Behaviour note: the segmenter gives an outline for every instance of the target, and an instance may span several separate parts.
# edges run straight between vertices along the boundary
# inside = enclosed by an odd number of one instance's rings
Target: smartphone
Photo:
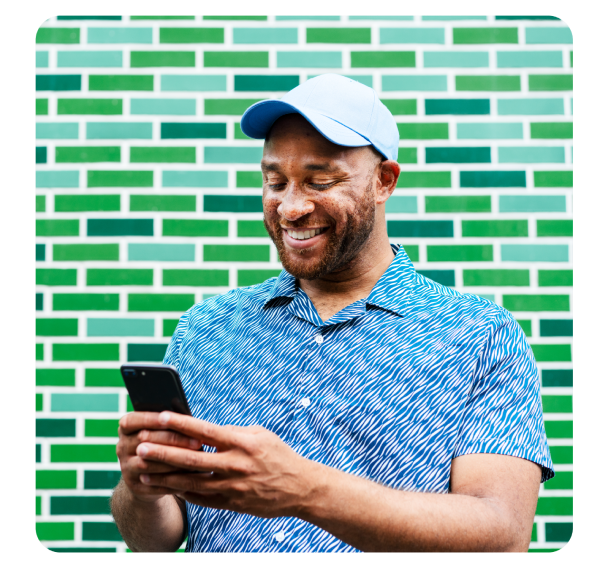
[[[134,410],[139,411],[161,412],[167,410],[192,416],[177,369],[170,365],[138,364],[123,364],[120,369],[122,377],[129,394]]]

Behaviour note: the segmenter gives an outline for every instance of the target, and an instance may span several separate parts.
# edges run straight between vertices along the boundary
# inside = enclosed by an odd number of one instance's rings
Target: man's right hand
[[[169,430],[164,430],[158,421],[159,412],[131,412],[120,419],[118,432],[119,438],[116,451],[120,464],[122,477],[126,485],[136,499],[142,501],[153,502],[174,491],[159,487],[153,487],[142,484],[140,480],[140,475],[146,473],[162,473],[180,471],[175,468],[161,463],[145,460],[138,456],[136,452],[138,445],[143,442],[147,442],[196,450],[202,446],[200,441]]]

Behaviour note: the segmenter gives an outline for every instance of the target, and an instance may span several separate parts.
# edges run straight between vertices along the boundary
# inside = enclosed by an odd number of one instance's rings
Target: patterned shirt
[[[392,244],[396,256],[367,298],[354,302],[323,323],[310,299],[287,271],[260,284],[231,291],[195,305],[181,317],[163,362],[178,368],[193,416],[222,425],[260,425],[275,433],[301,456],[400,490],[445,493],[449,492],[451,462],[457,456],[476,453],[504,454],[526,459],[541,465],[543,482],[554,475],[542,417],[538,373],[533,355],[520,327],[509,312],[488,300],[439,285],[417,273],[403,248]],[[309,552],[358,551],[312,523],[290,517],[267,519],[230,511],[205,508],[188,503],[188,552]]]

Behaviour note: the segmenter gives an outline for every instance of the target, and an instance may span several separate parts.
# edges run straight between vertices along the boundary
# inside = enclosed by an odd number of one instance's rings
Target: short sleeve
[[[488,337],[478,361],[472,387],[465,407],[464,416],[453,457],[477,453],[494,453],[523,458],[538,464],[542,469],[542,483],[555,476],[544,426],[540,394],[540,385],[536,363],[530,347],[521,328],[509,314]]]
[[[189,323],[190,309],[180,317],[180,319],[165,353],[163,364],[174,366],[180,372],[180,350],[183,338],[184,335]]]

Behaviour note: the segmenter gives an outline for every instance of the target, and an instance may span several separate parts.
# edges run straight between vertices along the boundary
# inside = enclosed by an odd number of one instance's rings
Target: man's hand
[[[156,445],[180,448],[189,448],[193,450],[200,448],[201,443],[197,440],[168,429],[158,421],[159,413],[149,412],[132,412],[122,417],[119,423],[119,441],[117,445],[117,455],[120,463],[122,478],[134,497],[142,501],[155,502],[163,496],[175,492],[165,488],[141,484],[140,475],[144,473],[160,473],[175,472],[178,468],[165,464],[145,460],[137,455],[137,447],[144,442],[151,442]]]
[[[205,444],[216,448],[217,452],[198,452],[184,445],[167,445],[150,438],[137,446],[137,455],[143,463],[157,464],[143,471],[133,468],[133,473],[139,471],[142,484],[153,494],[175,493],[191,503],[205,507],[228,509],[261,517],[296,516],[301,505],[312,490],[311,470],[319,465],[300,456],[285,444],[278,436],[259,426],[246,427],[218,426],[202,420],[170,412],[162,412],[157,421],[165,428],[181,432],[187,438],[197,439]],[[191,470],[192,473],[176,473],[175,470]]]

